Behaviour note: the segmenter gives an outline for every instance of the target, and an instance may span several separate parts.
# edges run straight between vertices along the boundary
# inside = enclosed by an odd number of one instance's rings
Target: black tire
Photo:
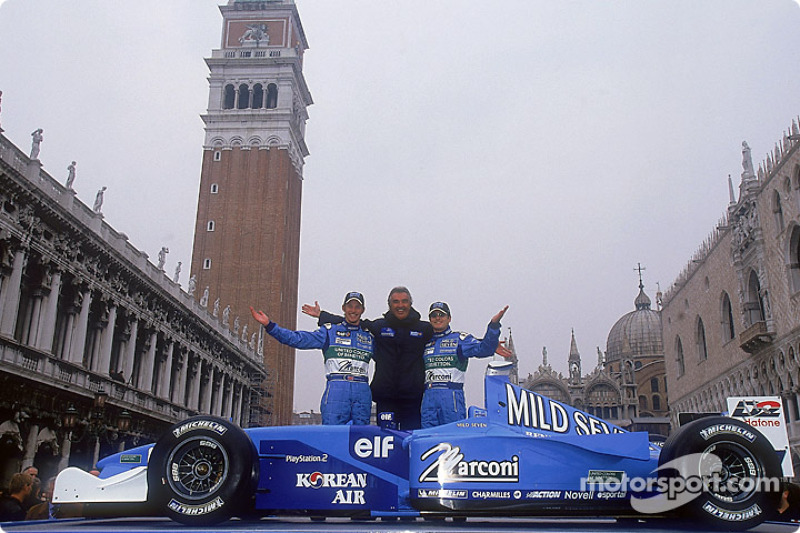
[[[752,528],[774,515],[780,498],[779,480],[782,472],[777,454],[766,437],[746,423],[727,417],[715,416],[696,420],[680,428],[667,439],[659,459],[660,466],[679,458],[694,454],[700,454],[696,474],[715,472],[718,483],[710,483],[693,499],[678,510],[682,516],[699,521],[715,529],[742,530]],[[722,461],[716,463],[711,453]],[[713,467],[706,469],[713,462]]]
[[[196,416],[176,424],[157,442],[151,454],[148,464],[149,503],[159,512],[178,522],[189,525],[214,525],[251,509],[254,495],[258,480],[258,456],[254,445],[245,432],[235,425],[221,418],[209,416]]]

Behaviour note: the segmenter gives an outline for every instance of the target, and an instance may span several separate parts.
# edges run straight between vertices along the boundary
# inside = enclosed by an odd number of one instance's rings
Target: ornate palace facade
[[[245,426],[261,417],[260,385],[265,377],[261,358],[251,343],[237,337],[163,272],[163,260],[156,266],[123,235],[103,221],[101,192],[92,209],[80,202],[70,187],[59,183],[40,167],[36,138],[29,156],[0,134],[0,479],[3,484],[23,466],[35,463],[44,479],[70,463],[89,469],[100,456],[153,440],[172,423],[200,412],[229,418]]]
[[[800,403],[797,398],[800,381],[800,157],[798,124],[793,122],[788,132],[755,171],[747,142],[743,144],[743,168],[737,197],[729,177],[730,202],[725,215],[664,296],[663,319],[667,374],[670,387],[670,402],[673,416],[682,411],[715,412],[727,410],[726,397],[736,395],[777,395],[783,398],[794,462],[798,464],[800,445]]]

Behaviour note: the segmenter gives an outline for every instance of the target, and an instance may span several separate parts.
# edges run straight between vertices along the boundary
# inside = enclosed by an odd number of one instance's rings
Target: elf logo
[[[365,437],[356,440],[354,444],[354,453],[360,458],[365,459],[369,457],[380,458],[388,458],[390,453],[394,448],[394,436],[375,436],[372,440]]]

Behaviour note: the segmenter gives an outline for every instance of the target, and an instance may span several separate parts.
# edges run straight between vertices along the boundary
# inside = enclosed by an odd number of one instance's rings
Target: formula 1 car
[[[53,503],[84,502],[86,514],[166,515],[180,523],[209,526],[234,516],[269,515],[349,516],[355,518],[395,517],[544,516],[679,516],[725,529],[748,530],[771,516],[779,502],[781,469],[778,455],[766,437],[746,423],[724,416],[702,418],[681,427],[661,447],[650,442],[647,433],[628,432],[588,413],[509,383],[507,362],[490,363],[485,380],[485,410],[472,407],[466,420],[433,428],[407,432],[376,426],[297,426],[242,429],[223,419],[200,415],[175,424],[155,445],[146,445],[105,458],[98,464],[99,478],[76,468],[67,468],[57,477]]]

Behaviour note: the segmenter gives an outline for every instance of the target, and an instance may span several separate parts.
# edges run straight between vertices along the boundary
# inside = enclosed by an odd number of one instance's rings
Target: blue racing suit
[[[368,383],[368,371],[374,348],[374,336],[360,325],[352,325],[345,322],[338,324],[325,324],[313,332],[287,330],[271,321],[265,328],[268,333],[283,344],[302,349],[321,349],[324,357],[327,383],[320,404],[323,424],[327,425],[352,423],[359,425],[369,425],[372,402],[371,393]]]
[[[426,345],[423,357],[425,366],[425,389],[421,409],[422,427],[426,428],[448,423],[466,418],[466,409],[463,388],[469,357],[489,357],[494,353],[498,345],[500,332],[500,323],[489,323],[484,339],[480,340],[467,333],[452,331],[449,327],[443,332],[435,333],[431,341]]]

